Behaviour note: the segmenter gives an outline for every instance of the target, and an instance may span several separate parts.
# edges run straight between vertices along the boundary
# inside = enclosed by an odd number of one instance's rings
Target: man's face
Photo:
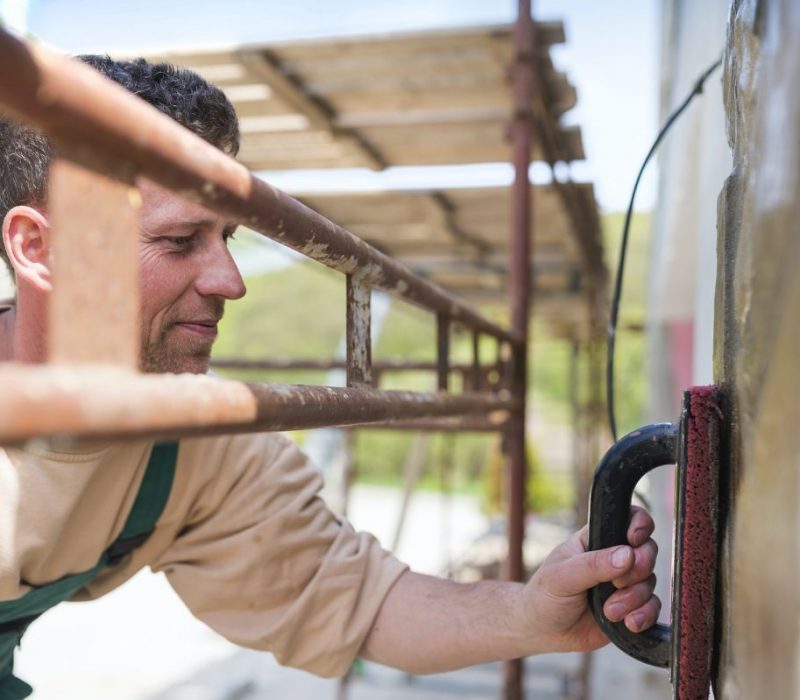
[[[222,316],[225,300],[242,298],[246,290],[242,279],[227,248],[227,241],[237,227],[216,214],[149,181],[139,180],[142,202],[140,221],[141,235],[140,250],[141,322],[142,335],[141,364],[144,372],[206,373],[212,345],[217,335],[217,324]]]

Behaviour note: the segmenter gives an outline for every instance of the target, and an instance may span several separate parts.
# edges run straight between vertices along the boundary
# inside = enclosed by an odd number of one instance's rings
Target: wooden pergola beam
[[[336,111],[324,100],[308,91],[299,77],[286,71],[279,59],[267,50],[243,50],[237,53],[240,60],[254,76],[265,82],[273,92],[298,112],[308,119],[311,126],[327,131],[342,141],[370,168],[376,170],[385,169],[388,164],[368,141],[353,130],[336,126]]]
[[[444,228],[456,242],[468,245],[475,250],[480,256],[490,253],[493,247],[489,242],[480,237],[465,231],[456,220],[456,207],[443,192],[434,191],[426,197],[441,218]]]

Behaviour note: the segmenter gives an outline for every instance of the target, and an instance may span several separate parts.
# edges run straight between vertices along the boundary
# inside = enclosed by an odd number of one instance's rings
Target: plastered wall
[[[733,0],[725,59],[724,95],[729,139],[735,163],[719,199],[717,292],[715,305],[714,373],[725,392],[731,422],[724,462],[728,467],[724,488],[725,519],[720,597],[723,613],[719,633],[716,698],[800,698],[798,646],[800,615],[800,523],[798,519],[798,471],[800,467],[800,45],[800,4],[795,0]]]

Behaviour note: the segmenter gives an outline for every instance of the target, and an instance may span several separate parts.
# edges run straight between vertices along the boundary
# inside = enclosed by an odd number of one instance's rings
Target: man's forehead
[[[235,227],[235,223],[206,208],[200,204],[189,200],[145,178],[137,178],[137,184],[141,197],[140,221],[149,228],[173,225],[204,227]]]

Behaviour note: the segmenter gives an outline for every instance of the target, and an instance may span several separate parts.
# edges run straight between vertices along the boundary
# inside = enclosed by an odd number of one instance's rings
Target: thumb
[[[600,583],[611,581],[627,571],[634,563],[633,550],[625,545],[606,549],[582,553],[556,564],[551,571],[548,577],[552,594],[562,596],[569,596],[579,594]]]

